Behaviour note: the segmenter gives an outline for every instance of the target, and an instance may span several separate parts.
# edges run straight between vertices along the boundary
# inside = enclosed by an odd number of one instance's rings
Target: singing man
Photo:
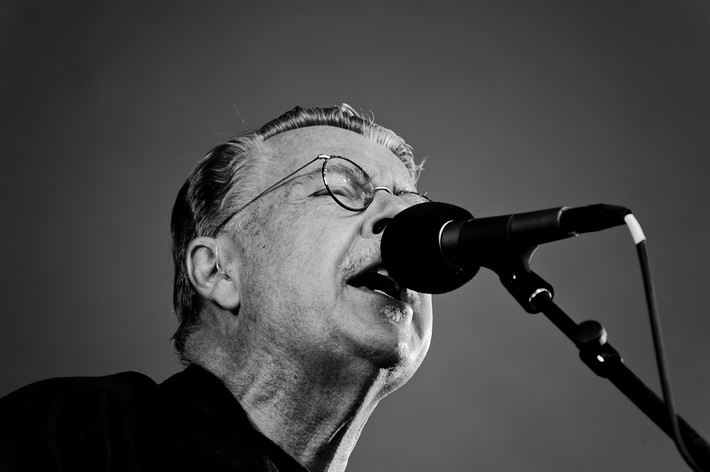
[[[172,212],[171,231],[175,277],[173,301],[179,324],[173,343],[185,369],[159,384],[141,374],[129,372],[98,378],[51,379],[29,385],[0,400],[0,469],[4,470],[343,471],[366,422],[381,399],[404,384],[417,370],[429,348],[432,326],[431,297],[396,284],[383,267],[379,244],[388,222],[400,211],[427,200],[417,192],[416,182],[420,168],[415,164],[411,147],[396,134],[344,105],[324,108],[296,108],[255,130],[216,146],[199,162],[178,193]]]

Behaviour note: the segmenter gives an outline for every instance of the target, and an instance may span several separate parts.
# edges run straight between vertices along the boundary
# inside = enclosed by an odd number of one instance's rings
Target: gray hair
[[[402,138],[390,130],[374,123],[373,117],[364,117],[344,103],[341,107],[311,108],[296,107],[255,131],[250,131],[212,148],[197,165],[179,191],[173,208],[170,225],[174,268],[174,282],[173,305],[180,324],[173,338],[174,346],[183,363],[187,363],[185,348],[187,337],[199,327],[200,297],[188,278],[185,263],[187,248],[191,241],[200,236],[212,236],[217,227],[236,209],[241,207],[259,192],[259,186],[274,157],[266,141],[271,137],[290,130],[312,126],[334,126],[358,133],[390,150],[403,162],[414,179],[418,178],[421,167],[414,163],[412,149]],[[239,218],[234,218],[225,229],[233,231],[239,224]]]

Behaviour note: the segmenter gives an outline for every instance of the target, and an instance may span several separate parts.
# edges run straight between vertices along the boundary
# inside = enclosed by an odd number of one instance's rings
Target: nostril
[[[383,218],[375,223],[373,227],[373,232],[374,234],[378,234],[384,231],[384,230],[388,224],[392,219],[390,218]]]

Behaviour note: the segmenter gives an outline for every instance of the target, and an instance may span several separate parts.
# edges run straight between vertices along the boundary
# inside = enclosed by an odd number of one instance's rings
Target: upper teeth
[[[386,269],[385,268],[381,268],[377,270],[377,273],[386,277],[389,277],[389,275]]]

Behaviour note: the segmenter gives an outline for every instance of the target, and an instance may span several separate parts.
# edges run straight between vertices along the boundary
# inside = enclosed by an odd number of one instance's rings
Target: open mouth
[[[349,280],[348,284],[357,288],[365,289],[382,294],[398,301],[405,301],[406,297],[406,289],[397,284],[388,274],[384,268],[376,268],[356,275]]]

